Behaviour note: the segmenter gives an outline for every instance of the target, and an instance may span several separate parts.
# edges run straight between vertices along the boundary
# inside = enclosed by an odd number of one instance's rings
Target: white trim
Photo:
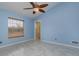
[[[34,22],[34,41],[36,37],[36,30],[35,32],[36,24],[36,19]]]
[[[40,22],[40,27],[41,27],[41,20],[36,20],[34,21],[34,41],[36,39],[36,22]],[[41,40],[41,34],[40,34],[40,40]],[[41,30],[41,29],[40,30]],[[41,31],[40,31],[41,32]]]
[[[40,41],[52,44],[60,45],[69,47],[78,48],[79,50],[79,47],[66,44],[62,43],[54,42],[43,40]]]
[[[32,40],[34,39],[28,39],[30,40],[25,40],[12,43],[6,44],[7,45],[0,46],[0,48],[2,48],[14,45],[19,44],[25,42]]]

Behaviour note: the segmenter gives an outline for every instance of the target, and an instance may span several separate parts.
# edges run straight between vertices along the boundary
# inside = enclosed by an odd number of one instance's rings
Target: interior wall
[[[63,2],[59,5],[58,5],[50,10],[44,14],[36,18],[36,19],[41,21],[41,27],[42,25],[41,32],[41,36],[42,40],[46,41],[55,42],[63,43],[72,45],[77,46],[79,45],[79,44],[73,44],[72,41],[76,41],[79,42],[79,3],[73,2],[74,3],[70,2],[65,3],[67,2]]]
[[[2,9],[0,9],[0,42],[2,42],[0,45],[0,46],[10,44],[16,44],[14,43],[20,42],[26,40],[26,41],[29,40],[33,39],[34,34],[34,30],[33,32],[34,28],[33,30],[34,26],[33,23],[34,25],[33,20],[31,20],[26,16],[19,16],[17,13],[10,11]],[[16,18],[18,18],[24,20],[24,37],[10,38],[8,38],[8,17],[9,17],[12,16]]]

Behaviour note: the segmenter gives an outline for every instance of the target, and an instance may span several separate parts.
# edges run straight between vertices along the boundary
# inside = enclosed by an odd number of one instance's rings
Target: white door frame
[[[36,40],[36,22],[40,22],[40,41],[41,39],[41,21],[39,20],[35,20],[34,23],[34,40]]]

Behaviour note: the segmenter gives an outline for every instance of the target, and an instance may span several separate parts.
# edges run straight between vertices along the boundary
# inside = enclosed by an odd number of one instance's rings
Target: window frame
[[[23,23],[23,31],[22,35],[13,36],[9,36],[9,25],[8,28],[8,38],[15,38],[24,37],[24,20],[15,18],[13,17],[8,17],[8,22],[10,18],[12,20],[22,21]],[[15,32],[15,31],[14,30],[14,32]]]

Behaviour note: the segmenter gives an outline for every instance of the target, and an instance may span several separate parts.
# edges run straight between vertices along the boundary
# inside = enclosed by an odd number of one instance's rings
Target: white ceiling
[[[13,11],[19,14],[28,16],[28,17],[32,18],[40,15],[41,14],[43,13],[39,13],[33,14],[33,12],[32,14],[33,10],[23,10],[23,8],[25,8],[32,7],[30,3],[26,2],[0,2],[0,8],[6,9],[12,11]],[[45,11],[47,11],[59,3],[57,2],[36,2],[39,4],[45,4],[45,3],[49,5],[46,7],[45,6]]]

